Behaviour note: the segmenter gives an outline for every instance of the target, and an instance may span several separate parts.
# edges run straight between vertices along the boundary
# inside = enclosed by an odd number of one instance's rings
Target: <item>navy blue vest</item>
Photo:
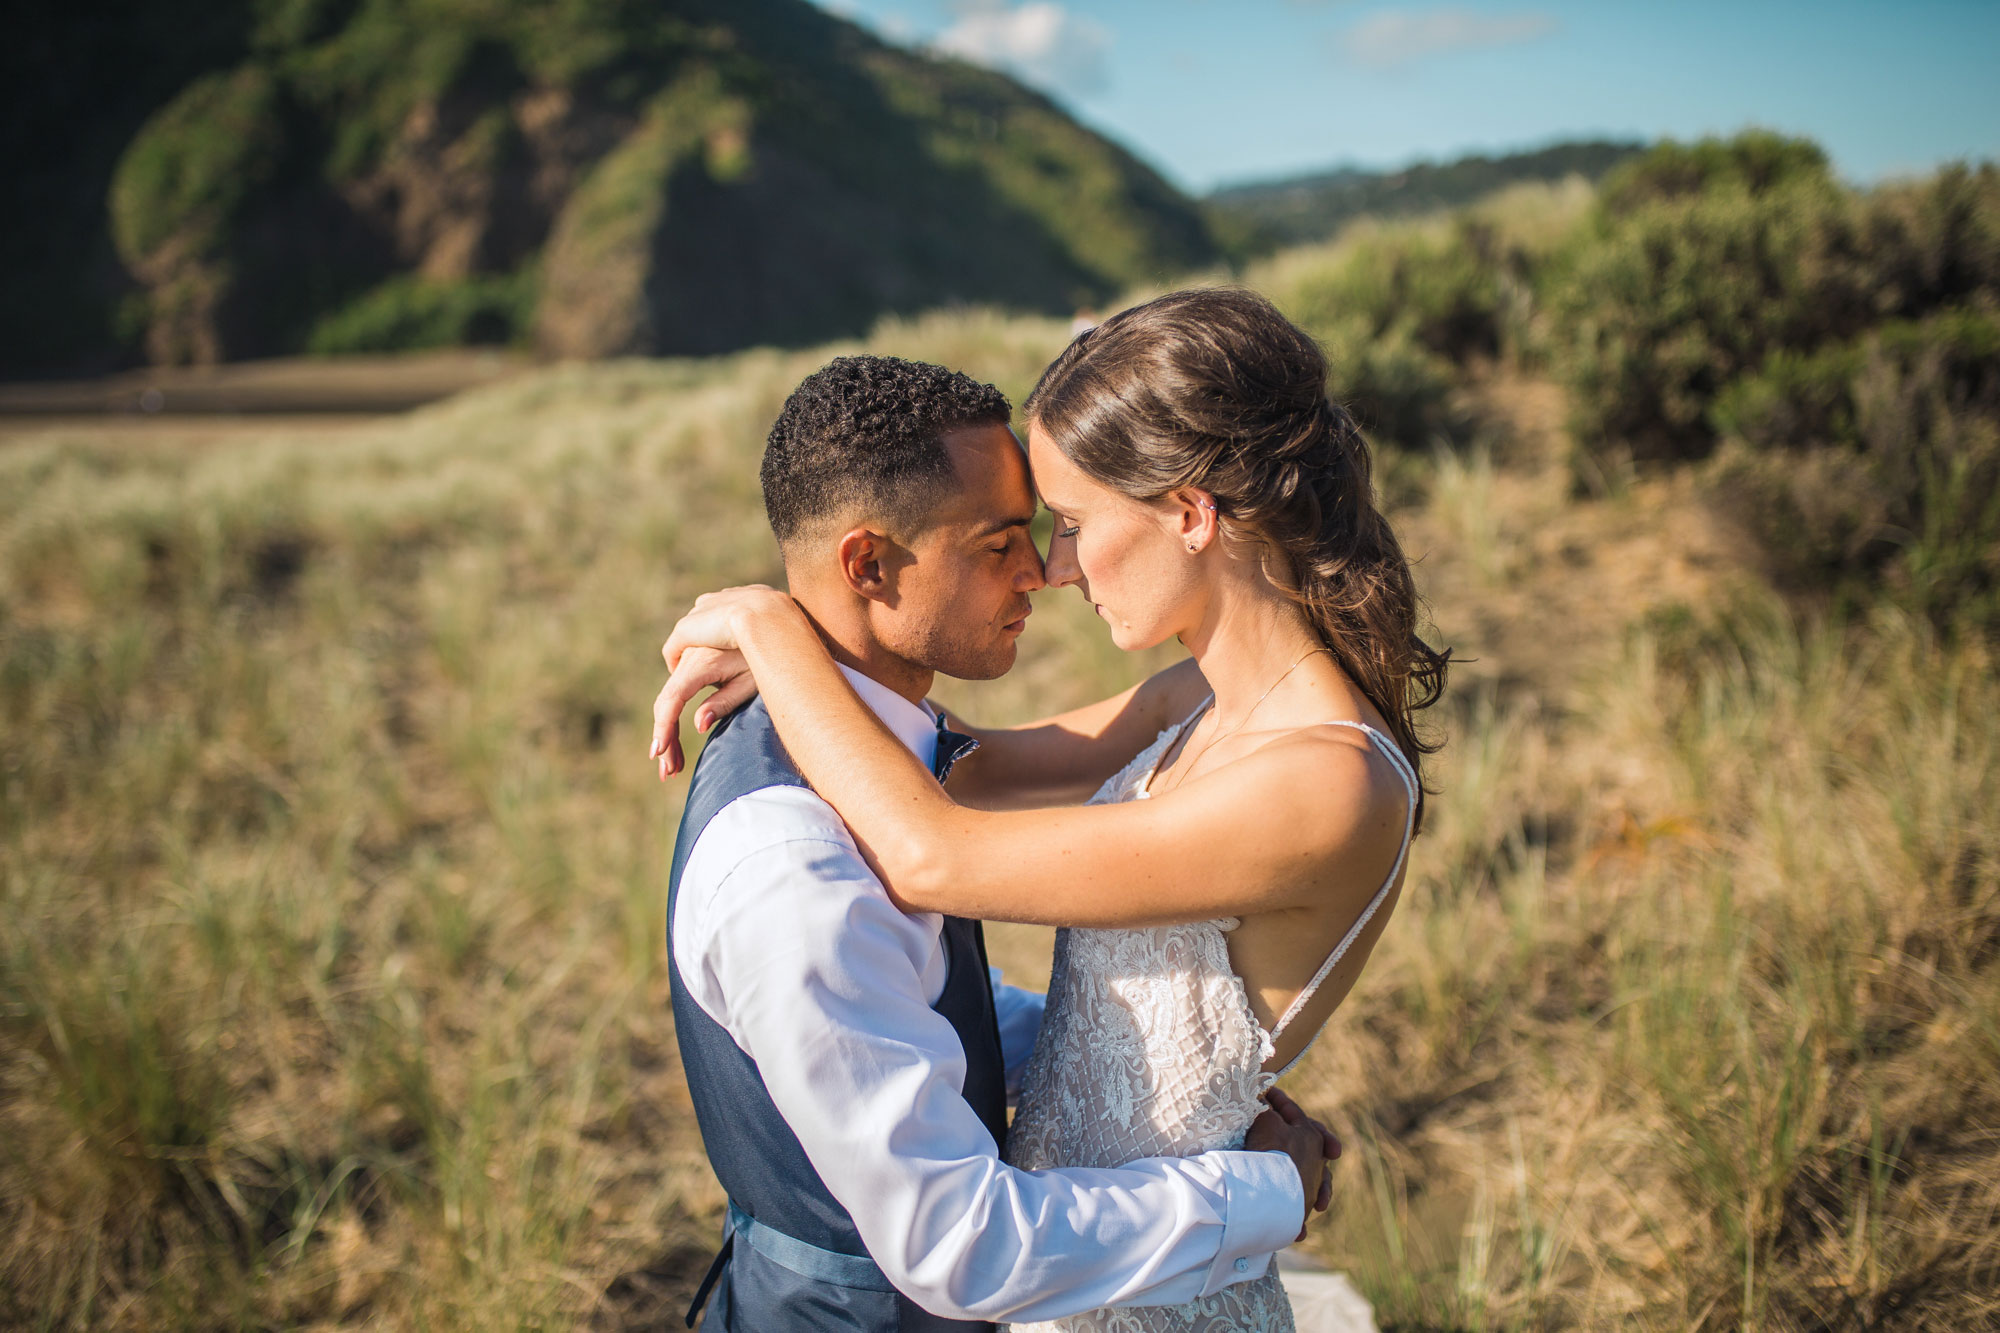
[[[731,1201],[730,1232],[703,1288],[714,1287],[704,1329],[738,1333],[943,1333],[992,1327],[932,1316],[892,1287],[867,1255],[852,1219],[815,1173],[797,1137],[774,1106],[756,1064],[688,994],[671,950],[672,917],[686,860],[706,823],[737,797],[774,786],[808,786],[784,750],[760,698],[719,724],[695,766],[673,857],[669,891],[669,972],[678,1045],[706,1152]],[[1005,1072],[979,923],[947,917],[942,935],[948,964],[946,985],[934,1009],[952,1024],[967,1052],[964,1094],[999,1144],[1005,1135]],[[974,744],[967,738],[941,731],[938,756],[943,769]]]

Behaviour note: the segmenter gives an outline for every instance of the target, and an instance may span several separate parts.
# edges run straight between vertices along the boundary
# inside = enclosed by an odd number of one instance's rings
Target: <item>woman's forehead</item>
[[[1062,452],[1036,422],[1030,421],[1028,428],[1028,454],[1034,486],[1043,503],[1052,508],[1062,508],[1066,503],[1073,504],[1086,497],[1086,487],[1077,483],[1089,481]]]

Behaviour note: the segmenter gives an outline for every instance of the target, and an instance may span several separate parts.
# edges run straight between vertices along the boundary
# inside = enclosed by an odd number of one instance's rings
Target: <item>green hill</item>
[[[1394,172],[1348,167],[1292,178],[1227,187],[1213,192],[1205,202],[1218,228],[1242,250],[1261,251],[1329,238],[1350,220],[1363,215],[1402,216],[1463,206],[1518,182],[1554,182],[1575,174],[1595,182],[1613,167],[1641,151],[1641,144],[1607,141],[1577,141],[1496,157],[1473,155],[1444,163],[1419,163]]]
[[[45,20],[16,62],[43,67],[55,104],[9,135],[14,174],[52,205],[4,223],[9,258],[33,257],[35,271],[1,298],[0,357],[14,373],[133,359],[180,364],[284,353],[532,340],[547,354],[707,353],[760,343],[802,344],[861,331],[882,315],[969,301],[1059,312],[1214,259],[1215,245],[1199,210],[1142,163],[1004,75],[895,48],[800,0],[565,0],[537,5],[456,0],[254,0],[250,5],[160,5],[95,22]]]

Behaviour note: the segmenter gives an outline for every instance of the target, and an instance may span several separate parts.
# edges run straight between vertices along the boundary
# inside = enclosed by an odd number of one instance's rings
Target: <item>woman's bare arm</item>
[[[954,768],[948,788],[955,800],[969,806],[996,811],[1081,803],[1165,728],[1189,715],[1210,692],[1193,659],[1187,659],[1112,697],[1060,714],[1012,727],[984,729],[952,713],[950,726],[981,741],[980,748]]]
[[[1310,732],[1274,744],[1155,800],[1103,806],[1024,811],[981,811],[957,804],[851,691],[796,603],[770,591],[733,590],[703,598],[668,641],[671,664],[691,645],[740,650],[762,682],[767,707],[802,773],[839,812],[899,903],[911,909],[1047,924],[1106,926],[1176,922],[1323,903],[1330,892],[1365,901],[1391,866],[1401,841],[1404,811],[1370,775],[1371,757],[1353,744]],[[678,668],[656,713],[677,713],[704,684]],[[656,729],[656,754],[670,743],[663,725]]]
[[[1081,803],[1166,727],[1187,717],[1209,695],[1207,684],[1193,660],[1187,659],[1116,695],[1070,711],[1012,727],[980,727],[953,713],[949,718],[952,729],[979,739],[981,747],[954,768],[949,785],[954,798],[966,805],[986,809],[1016,809]],[[703,680],[717,689],[695,709],[696,730],[705,734],[716,721],[748,703],[758,693],[758,684],[740,652],[698,648],[689,650],[698,655]]]

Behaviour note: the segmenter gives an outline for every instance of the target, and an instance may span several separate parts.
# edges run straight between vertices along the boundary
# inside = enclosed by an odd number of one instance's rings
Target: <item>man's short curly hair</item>
[[[920,531],[932,508],[956,480],[942,437],[963,427],[988,423],[1007,425],[1011,414],[1010,402],[998,389],[937,365],[879,356],[848,356],[837,358],[801,382],[788,399],[770,432],[761,465],[761,482],[768,518],[780,543],[787,542],[815,520],[861,505],[899,525],[899,537]]]

